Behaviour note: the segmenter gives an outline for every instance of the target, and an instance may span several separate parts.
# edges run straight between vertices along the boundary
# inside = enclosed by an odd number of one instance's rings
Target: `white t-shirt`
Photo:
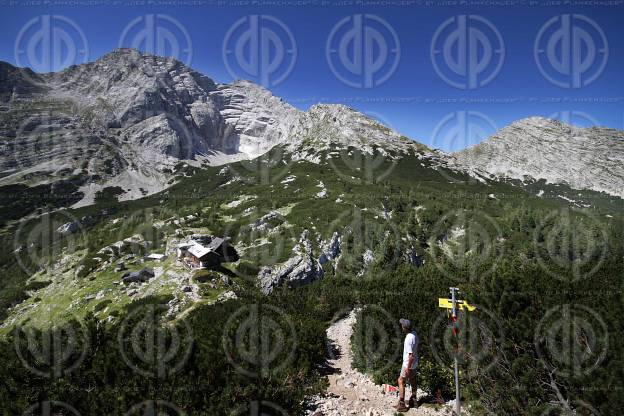
[[[411,369],[416,369],[418,364],[418,348],[419,340],[418,336],[415,330],[406,335],[404,343],[403,356],[403,362],[402,367],[407,368],[409,360],[409,354],[412,353],[413,357],[412,365]]]

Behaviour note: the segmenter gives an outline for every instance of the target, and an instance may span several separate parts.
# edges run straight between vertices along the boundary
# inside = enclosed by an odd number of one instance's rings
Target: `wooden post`
[[[460,396],[459,377],[458,360],[457,355],[458,351],[456,351],[454,358],[454,373],[456,392],[456,396],[455,411],[458,416],[461,414]],[[452,310],[453,334],[457,339],[457,330],[456,326],[457,320],[457,300],[456,293],[458,292],[458,288],[452,287],[450,289],[451,294],[452,306]]]

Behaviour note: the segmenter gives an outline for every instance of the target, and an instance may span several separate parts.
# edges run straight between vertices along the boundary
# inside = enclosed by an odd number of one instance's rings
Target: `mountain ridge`
[[[624,131],[603,127],[580,128],[562,122],[541,117],[530,117],[513,122],[480,143],[453,154],[460,164],[477,168],[496,176],[522,180],[528,176],[537,180],[545,179],[547,183],[562,183],[576,189],[589,189],[624,198]]]
[[[26,68],[17,68],[8,63],[0,63],[0,126],[4,133],[0,138],[0,145],[10,150],[0,160],[0,186],[19,183],[38,185],[61,179],[76,179],[84,196],[75,206],[91,205],[99,194],[113,187],[120,200],[134,199],[166,189],[187,173],[188,167],[215,166],[257,158],[279,146],[291,159],[328,160],[324,152],[350,161],[352,150],[393,160],[411,154],[482,181],[486,178],[532,178],[623,196],[624,173],[618,165],[624,158],[624,145],[613,149],[606,140],[610,137],[624,138],[624,133],[611,129],[600,128],[580,129],[537,116],[519,120],[500,130],[484,142],[456,153],[448,154],[406,137],[359,112],[341,104],[315,104],[306,111],[299,110],[265,88],[246,80],[237,80],[228,84],[219,83],[175,59],[142,53],[134,49],[120,47],[92,62],[72,66],[56,73],[37,74]],[[601,171],[586,177],[582,167],[558,163],[554,151]],[[580,138],[585,136],[600,137],[600,148],[592,152]],[[574,149],[566,149],[561,137],[573,137]],[[593,157],[607,161],[607,169],[590,161]]]
[[[319,148],[328,149],[330,142],[336,145],[362,147],[367,153],[372,150],[370,135],[378,148],[387,145],[393,151],[403,151],[418,145],[376,122],[344,106],[325,104],[311,107],[307,113],[297,109],[264,88],[249,81],[238,80],[230,84],[220,84],[174,59],[141,53],[133,49],[117,49],[90,63],[70,67],[57,73],[41,74],[4,64],[0,73],[3,111],[0,122],[7,131],[2,143],[11,148],[13,154],[0,159],[0,184],[24,183],[39,184],[63,176],[78,174],[86,178],[80,189],[86,196],[77,206],[91,204],[98,193],[109,187],[121,187],[120,199],[133,199],[160,191],[174,182],[181,165],[219,165],[257,157],[282,144],[297,157],[313,157]],[[329,123],[335,124],[312,142],[308,140],[310,131],[320,132]]]

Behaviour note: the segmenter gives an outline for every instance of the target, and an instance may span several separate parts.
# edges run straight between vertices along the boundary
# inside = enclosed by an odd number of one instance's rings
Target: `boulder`
[[[223,302],[232,299],[236,299],[238,298],[234,291],[226,291],[218,296],[217,301],[219,302]]]
[[[374,258],[374,254],[370,249],[366,249],[362,256],[363,256],[364,267],[366,268],[373,262]]]
[[[248,226],[251,231],[264,231],[275,226],[276,223],[280,223],[284,222],[283,216],[279,213],[275,211],[271,211],[266,214]]]
[[[79,229],[79,225],[80,225],[78,221],[71,221],[73,222],[68,222],[63,224],[56,229],[57,233],[64,235],[68,235],[76,233]]]
[[[144,268],[140,270],[133,272],[129,272],[125,273],[122,277],[122,281],[127,284],[135,282],[140,283],[147,281],[155,276],[154,271],[149,268]]]

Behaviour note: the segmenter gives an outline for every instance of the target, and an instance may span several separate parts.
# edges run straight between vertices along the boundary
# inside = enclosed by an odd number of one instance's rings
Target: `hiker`
[[[416,393],[417,389],[417,379],[418,351],[419,338],[408,319],[403,318],[398,321],[404,334],[406,334],[404,342],[402,368],[398,379],[399,391],[399,402],[395,407],[398,412],[406,412],[411,408],[416,407],[417,401]],[[408,403],[409,407],[405,405],[405,396],[406,380],[411,385],[411,395]]]

